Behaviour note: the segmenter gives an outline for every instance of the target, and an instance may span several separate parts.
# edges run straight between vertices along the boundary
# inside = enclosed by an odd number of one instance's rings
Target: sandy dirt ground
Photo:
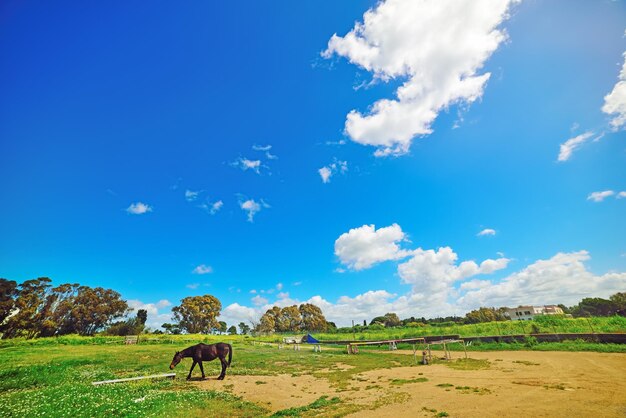
[[[626,417],[626,354],[509,351],[505,352],[471,352],[470,358],[489,360],[489,369],[457,370],[442,364],[374,370],[353,376],[346,389],[336,389],[324,377],[282,375],[272,376],[228,376],[226,381],[207,380],[195,383],[202,388],[228,391],[265,407],[273,411],[307,405],[324,395],[341,398],[344,403],[356,405],[359,410],[348,415],[352,417],[432,417],[445,411],[450,417]],[[396,356],[410,353],[394,352]]]

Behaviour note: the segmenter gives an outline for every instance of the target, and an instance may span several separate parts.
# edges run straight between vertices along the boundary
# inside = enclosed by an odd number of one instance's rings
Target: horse
[[[202,379],[205,379],[205,374],[203,368],[202,361],[211,361],[217,358],[220,359],[222,367],[221,373],[217,379],[222,380],[224,379],[227,367],[230,366],[232,358],[232,345],[225,343],[221,343],[206,345],[208,344],[199,343],[199,344],[189,347],[179,352],[176,352],[170,365],[170,370],[173,370],[176,365],[185,357],[190,357],[194,360],[186,380],[190,380],[192,372],[196,364],[199,364],[202,374]],[[228,360],[225,359],[228,354]]]

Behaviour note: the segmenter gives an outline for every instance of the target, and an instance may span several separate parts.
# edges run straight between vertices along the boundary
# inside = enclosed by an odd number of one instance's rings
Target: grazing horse
[[[222,370],[217,380],[224,380],[226,369],[231,364],[232,356],[232,345],[225,343],[221,343],[206,345],[208,344],[199,343],[199,344],[189,347],[179,352],[176,352],[170,365],[170,369],[173,369],[184,357],[190,357],[193,359],[193,363],[187,377],[187,381],[191,378],[191,374],[196,364],[199,364],[202,374],[202,378],[205,379],[205,374],[203,368],[202,361],[211,361],[217,358],[221,360]],[[228,360],[225,359],[228,354]]]

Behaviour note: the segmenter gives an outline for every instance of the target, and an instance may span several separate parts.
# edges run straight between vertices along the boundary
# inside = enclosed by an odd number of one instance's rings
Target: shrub
[[[524,339],[524,346],[530,348],[531,348],[536,345],[537,345],[538,342],[536,338],[532,336],[525,336]]]

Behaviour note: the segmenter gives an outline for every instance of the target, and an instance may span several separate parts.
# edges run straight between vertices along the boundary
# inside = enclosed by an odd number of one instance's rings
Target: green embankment
[[[377,340],[410,338],[424,336],[449,335],[459,335],[463,337],[482,336],[512,335],[538,333],[626,333],[626,318],[618,316],[610,317],[578,318],[564,318],[544,316],[532,321],[505,321],[460,325],[452,324],[441,326],[428,325],[422,326],[386,328],[380,329],[371,329],[363,330],[359,326],[354,334],[350,329],[341,329],[342,332],[326,333],[314,333],[315,337],[321,340],[352,340],[355,336],[357,340]]]

